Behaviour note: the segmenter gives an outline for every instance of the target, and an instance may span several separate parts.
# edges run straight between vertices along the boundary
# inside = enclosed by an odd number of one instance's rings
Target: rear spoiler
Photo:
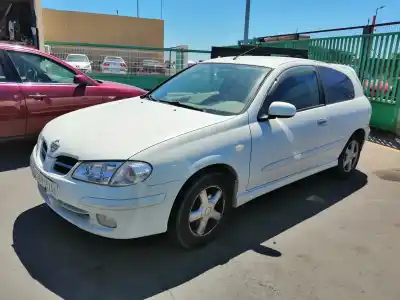
[[[242,45],[238,47],[212,47],[211,52],[211,58],[225,57],[232,56],[237,56],[247,51],[250,51],[244,55],[248,56],[282,56],[308,59],[308,50],[298,49],[285,48],[271,47],[267,47],[261,46],[257,47],[246,45]],[[252,50],[250,49],[255,48]]]

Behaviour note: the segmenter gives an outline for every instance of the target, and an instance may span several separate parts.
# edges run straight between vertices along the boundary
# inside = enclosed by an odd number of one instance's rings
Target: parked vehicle
[[[127,74],[128,70],[127,65],[123,59],[123,58],[115,56],[106,56],[100,66],[102,74],[103,73],[110,73],[123,74]]]
[[[77,69],[85,73],[92,72],[92,63],[86,55],[82,54],[69,54],[66,59],[65,61],[72,66]]]
[[[84,230],[106,237],[120,239],[135,238],[169,231],[179,244],[189,249],[209,243],[220,231],[232,209],[268,192],[332,167],[342,179],[354,174],[363,144],[369,133],[371,106],[353,68],[291,57],[259,57],[243,56],[218,58],[199,63],[174,76],[153,91],[132,101],[118,101],[75,112],[55,119],[44,128],[31,155],[31,169],[43,199],[57,214]]]
[[[142,66],[141,71],[147,73],[154,73],[165,74],[166,69],[165,64],[164,64],[157,60],[148,59],[142,61]]]
[[[381,79],[374,79],[370,77],[367,78],[370,78],[365,80],[365,89],[369,91],[369,95],[373,97],[377,96],[377,95],[381,96],[385,96],[389,97],[393,96],[394,101],[396,101],[396,95],[393,95],[393,90],[398,91],[398,90],[400,86],[400,77],[398,78],[388,78],[387,80]],[[397,85],[397,89],[395,89],[396,84]]]
[[[106,102],[137,96],[143,94],[144,90],[132,86],[95,80],[64,62],[54,57],[35,49],[5,44],[0,44],[0,140],[7,140],[11,138],[18,138],[38,134],[46,123],[58,116],[78,109]]]

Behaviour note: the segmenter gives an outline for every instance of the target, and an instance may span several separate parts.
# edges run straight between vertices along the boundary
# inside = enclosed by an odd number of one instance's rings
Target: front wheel
[[[198,247],[206,244],[213,240],[217,235],[225,222],[232,208],[232,201],[234,186],[223,174],[207,174],[202,176],[195,181],[183,191],[180,199],[176,200],[181,202],[171,225],[170,231],[176,241],[183,247],[189,249]]]
[[[340,178],[346,179],[351,176],[354,172],[358,163],[360,155],[361,149],[361,143],[356,137],[352,137],[347,143],[340,156],[338,160],[338,165],[336,169],[336,172]]]

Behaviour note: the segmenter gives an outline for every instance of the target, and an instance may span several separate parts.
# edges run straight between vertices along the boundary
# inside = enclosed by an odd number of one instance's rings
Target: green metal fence
[[[149,90],[176,73],[193,63],[210,58],[210,51],[206,50],[195,50],[189,49],[185,46],[179,46],[171,48],[157,48],[115,45],[99,44],[76,43],[56,42],[46,41],[46,48],[48,52],[62,60],[66,60],[69,54],[83,54],[87,56],[91,65],[91,69],[88,75],[99,80],[105,80],[118,82],[132,85]],[[120,59],[120,63],[124,65],[124,69],[107,70],[103,67],[106,57],[112,57]]]
[[[309,49],[309,58],[315,60],[352,66],[359,76],[363,86],[365,95],[370,99],[373,108],[371,120],[371,126],[393,132],[400,132],[400,101],[395,101],[400,99],[400,32],[374,34],[323,38],[293,41],[285,41],[264,43],[260,46],[302,49]]]

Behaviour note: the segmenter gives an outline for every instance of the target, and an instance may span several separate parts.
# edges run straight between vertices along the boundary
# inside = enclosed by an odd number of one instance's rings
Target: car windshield
[[[151,99],[174,104],[181,104],[185,106],[211,113],[226,115],[240,114],[252,98],[258,88],[265,77],[272,69],[265,67],[235,64],[217,63],[200,63],[186,70],[159,87],[149,95]]]
[[[68,55],[67,59],[66,60],[70,62],[89,62],[89,58],[88,60],[87,56],[81,55]]]

